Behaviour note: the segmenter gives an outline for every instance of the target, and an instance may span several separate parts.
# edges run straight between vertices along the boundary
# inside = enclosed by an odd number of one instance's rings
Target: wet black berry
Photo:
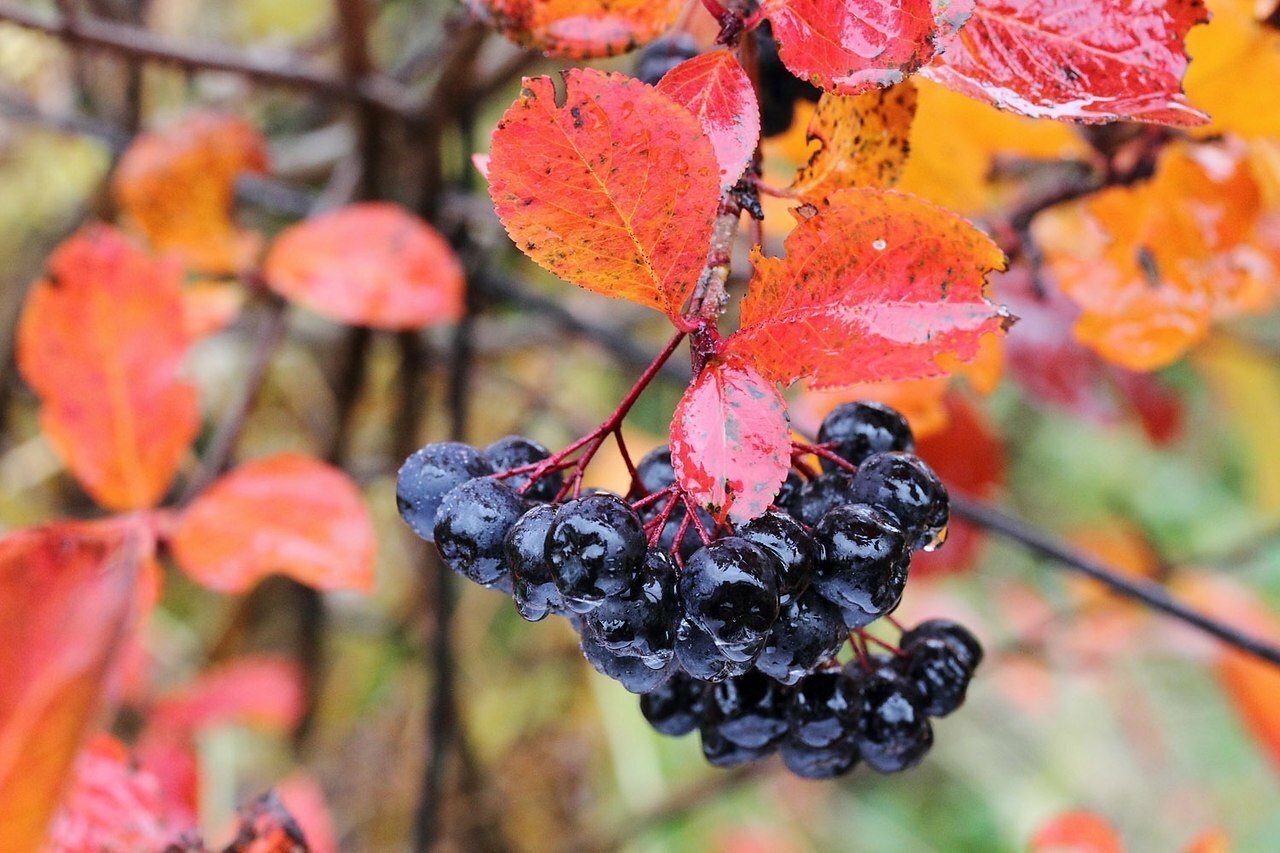
[[[709,634],[727,658],[740,661],[754,658],[763,645],[777,616],[779,607],[774,560],[757,545],[738,537],[724,537],[696,551],[685,564],[679,576],[679,590],[686,617]]]
[[[933,741],[932,729],[924,708],[925,702],[913,685],[890,666],[881,666],[862,676],[861,683],[862,702],[859,710],[856,739],[862,759],[876,771],[884,773],[897,772],[915,766],[929,750]]]
[[[849,737],[855,730],[861,709],[862,698],[859,683],[838,667],[813,673],[805,678],[793,689],[788,711],[788,720],[791,737],[810,747],[829,747]]]
[[[442,442],[427,445],[408,457],[398,471],[396,499],[400,514],[417,535],[428,541],[434,541],[434,527],[440,503],[448,492],[465,482],[494,473],[493,468],[474,447],[456,442]]]
[[[820,663],[833,657],[843,645],[847,636],[846,627],[841,611],[812,589],[780,608],[779,616],[756,662],[756,666],[760,671],[785,684],[794,684]]]
[[[852,477],[844,473],[821,474],[803,485],[791,503],[790,510],[795,519],[810,527],[815,526],[826,513],[835,507],[852,502]]]
[[[823,421],[818,434],[818,442],[822,444],[835,443],[832,449],[839,457],[856,466],[872,454],[888,451],[914,451],[914,439],[906,419],[895,410],[878,402],[862,401],[841,404],[831,411]],[[835,462],[821,457],[820,462],[824,471],[841,470]]]
[[[615,654],[643,658],[649,666],[664,666],[674,654],[675,633],[680,614],[674,567],[665,553],[651,549],[646,554],[639,579],[635,587],[620,594],[606,596],[602,603],[583,617],[586,627],[600,644]]]
[[[912,549],[931,549],[939,544],[947,528],[949,501],[947,491],[933,470],[920,458],[910,453],[886,452],[874,454],[863,461],[854,477],[852,495],[856,501],[872,505],[893,519],[904,532]]]
[[[674,484],[676,479],[670,452],[667,447],[663,446],[655,449],[646,454],[636,466],[637,482],[639,489],[635,497],[640,497],[657,492]]]
[[[712,766],[723,768],[741,766],[770,755],[776,748],[772,745],[760,748],[745,747],[728,739],[714,726],[703,726],[700,731],[702,749],[705,760]]]
[[[682,736],[696,729],[702,716],[707,685],[681,672],[676,672],[666,683],[640,697],[640,709],[645,718],[657,732],[670,736]]]
[[[970,631],[960,624],[948,619],[932,619],[921,623],[903,634],[900,644],[904,649],[920,639],[930,637],[942,639],[952,643],[954,652],[970,670],[976,669],[983,659],[983,650],[978,640]]]
[[[844,609],[848,627],[860,627],[892,611],[899,601],[906,584],[908,563],[903,535],[884,514],[864,504],[849,504],[833,509],[824,516],[814,531],[814,540],[819,552],[813,583],[820,594]]]
[[[895,662],[905,678],[910,681],[924,699],[926,712],[929,716],[938,717],[948,715],[963,704],[973,671],[958,655],[953,643],[938,637],[920,637],[904,648],[904,654]]]
[[[527,510],[527,503],[503,482],[487,478],[468,481],[453,489],[444,497],[437,514],[434,532],[436,546],[442,558],[453,570],[477,583],[492,587],[506,583],[509,571],[504,552],[505,536]]]
[[[776,506],[790,513],[792,504],[797,496],[805,481],[795,471],[790,470],[774,501]]]
[[[754,669],[740,676],[730,678],[713,686],[709,692],[704,711],[704,721],[716,727],[721,735],[739,745],[755,749],[777,743],[787,731],[787,706],[789,699],[789,689]]]
[[[482,455],[493,467],[495,471],[506,471],[526,466],[546,459],[549,455],[547,448],[530,439],[517,436],[507,436],[489,445],[482,451]],[[526,498],[533,501],[546,502],[554,500],[563,484],[563,477],[557,470],[543,475],[523,492]],[[519,474],[506,479],[513,489],[518,489],[528,481],[529,475]]]
[[[656,689],[676,672],[674,662],[657,669],[652,668],[639,658],[615,655],[595,641],[588,632],[584,632],[580,642],[583,653],[586,658],[597,671],[619,682],[624,688],[633,693],[644,694]]]
[[[780,512],[769,511],[739,527],[734,534],[759,546],[776,558],[777,581],[780,604],[786,604],[805,591],[809,585],[813,564],[813,544],[810,536],[799,523],[789,516]]]
[[[627,503],[615,495],[595,494],[565,503],[558,509],[547,537],[546,557],[554,581],[569,608],[581,613],[594,608],[608,595],[622,593],[633,586],[646,550],[646,543],[640,520]]]
[[[635,77],[651,85],[656,85],[664,75],[678,64],[699,54],[699,48],[695,39],[687,33],[675,32],[649,43],[641,52],[635,66]]]
[[[547,535],[557,508],[547,504],[538,504],[526,512],[509,531],[504,542],[504,553],[513,577],[513,597],[517,611],[527,621],[539,621],[549,613],[563,611],[563,601],[552,579],[545,557],[545,544]]]
[[[779,746],[779,753],[784,764],[792,773],[803,778],[817,780],[834,778],[846,774],[856,765],[858,758],[857,746],[852,739],[846,739],[827,747],[813,747],[789,735]]]
[[[677,629],[675,648],[676,658],[681,668],[693,678],[706,682],[718,682],[734,674],[740,674],[738,667],[742,665],[728,660],[709,634],[686,619],[682,619]]]

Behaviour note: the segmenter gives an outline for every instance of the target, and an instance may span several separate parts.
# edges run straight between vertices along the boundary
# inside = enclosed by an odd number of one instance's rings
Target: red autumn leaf
[[[200,270],[211,273],[233,273],[249,267],[261,244],[258,235],[237,230],[231,218],[236,176],[243,172],[260,173],[267,169],[266,141],[254,128],[237,117],[199,111],[169,128],[137,137],[123,155],[114,176],[113,190],[123,212],[157,249],[173,251]]]
[[[85,746],[76,759],[70,786],[50,829],[46,849],[59,851],[163,850],[181,828],[170,817],[158,780],[150,773],[133,767],[127,750],[123,744],[108,735],[98,735]]]
[[[1084,811],[1073,811],[1060,814],[1042,824],[1033,835],[1029,846],[1032,853],[1123,853],[1122,841],[1107,821],[1092,813]]]
[[[169,541],[179,566],[194,579],[210,588],[231,593],[241,593],[269,574],[280,572],[318,589],[369,589],[372,583],[374,544],[373,525],[358,488],[344,472],[302,454],[286,453],[245,463],[221,478],[180,514]]]
[[[199,425],[195,389],[178,376],[189,343],[184,331],[179,269],[148,257],[115,230],[95,225],[66,240],[49,258],[49,275],[34,286],[26,301],[18,329],[17,360],[23,376],[42,401],[41,425],[49,442],[96,501],[112,510],[155,506],[163,496]]]
[[[749,358],[766,378],[787,384],[807,375],[816,389],[873,381],[919,378],[947,372],[935,360],[946,353],[964,362],[975,357],[981,335],[1006,329],[1009,317],[982,294],[986,272],[1003,267],[1003,255],[993,242],[962,218],[907,194],[869,189],[849,189],[831,195],[826,206],[799,224],[786,239],[786,258],[755,257],[755,272],[741,309],[741,329],[726,341],[727,349]]]
[[[1102,4],[1085,0],[980,0],[967,24],[934,63],[923,71],[924,75],[963,94],[1024,115],[1096,123],[1125,119],[1176,125],[1195,125],[1208,119],[1186,99],[1180,84],[1188,62],[1183,42],[1189,28],[1208,19],[1201,0],[1123,0]]]
[[[1005,449],[994,427],[973,403],[952,392],[946,399],[947,425],[943,431],[919,439],[916,451],[937,473],[951,492],[989,500],[998,492],[1005,480]],[[970,566],[986,535],[978,528],[953,516],[944,547],[932,552],[920,552],[913,555],[912,572],[914,577],[945,574],[964,570]]]
[[[302,222],[281,233],[270,249],[262,271],[268,286],[283,296],[342,323],[388,329],[408,329],[455,321],[462,313],[464,277],[461,265],[444,238],[430,225],[396,205],[387,203],[358,203]]]
[[[932,59],[939,43],[967,20],[973,0],[783,0],[763,0],[758,14],[770,20],[781,60],[794,75],[826,90],[849,96],[900,82]]]
[[[312,853],[339,853],[338,832],[322,789],[315,779],[303,772],[295,772],[280,782],[275,789],[282,803],[302,831]]]
[[[6,850],[36,850],[55,810],[84,735],[100,709],[117,657],[136,615],[138,575],[150,541],[139,525],[117,521],[93,523],[63,523],[11,533],[0,540],[0,695],[0,823]]]
[[[607,56],[626,51],[655,38],[672,25],[684,4],[683,0],[466,0],[468,6],[484,21],[518,44],[552,55],[580,58]]]
[[[310,848],[300,828],[275,791],[269,791],[239,812],[240,824],[232,843],[224,849],[224,853],[310,853]]]
[[[749,163],[760,137],[760,112],[754,89],[744,69],[730,51],[720,50],[701,55],[681,63],[664,75],[656,88],[695,115],[712,144],[720,169],[720,182],[722,190],[734,185]]]
[[[625,75],[578,68],[564,73],[567,96],[559,107],[550,77],[526,78],[521,97],[508,109],[493,135],[490,163],[490,192],[496,211],[514,242],[539,265],[565,279],[597,293],[629,299],[677,318],[704,264],[719,199],[719,168],[710,142],[694,115],[655,89]]]
[[[710,362],[688,388],[673,413],[669,443],[677,480],[682,489],[722,521],[726,515],[738,524],[762,514],[775,498],[790,468],[790,436],[785,404],[775,386],[749,365],[735,360]]]

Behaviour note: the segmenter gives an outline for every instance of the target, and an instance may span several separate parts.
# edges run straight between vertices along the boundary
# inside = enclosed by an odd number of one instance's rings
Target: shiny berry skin
[[[683,736],[697,728],[703,712],[707,685],[681,672],[677,672],[664,684],[640,697],[640,709],[645,718],[656,731],[667,736]]]
[[[585,627],[599,643],[614,654],[642,658],[650,666],[664,666],[674,655],[675,632],[680,616],[680,607],[676,592],[674,567],[666,553],[651,549],[646,554],[636,587],[620,594],[607,596],[601,604],[584,616]]]
[[[795,519],[810,527],[814,527],[827,512],[836,507],[852,502],[852,477],[844,473],[833,473],[821,475],[805,483],[791,502],[790,511]]]
[[[932,469],[920,458],[910,453],[886,452],[871,455],[859,467],[851,490],[854,500],[872,505],[893,519],[906,535],[911,549],[931,549],[940,544],[948,523],[949,498],[945,487]]]
[[[848,627],[860,627],[892,611],[902,595],[907,579],[908,560],[903,535],[885,515],[864,504],[849,504],[833,509],[824,516],[814,531],[814,540],[819,552],[813,583],[820,594],[845,610]]]
[[[644,456],[636,466],[637,481],[639,488],[636,493],[637,498],[660,491],[665,488],[675,484],[676,479],[670,451],[665,445],[651,451]]]
[[[834,444],[831,451],[856,467],[872,454],[890,451],[914,451],[914,438],[906,419],[894,409],[874,401],[841,403],[824,418],[818,434],[819,444]],[[819,458],[822,469],[828,472],[841,470],[837,463],[825,458]]]
[[[457,442],[441,442],[427,445],[409,456],[398,471],[397,479],[396,502],[401,516],[417,535],[430,542],[434,542],[434,529],[437,513],[444,496],[456,487],[468,481],[493,474],[495,470],[474,447]]]
[[[919,624],[902,635],[900,646],[905,649],[920,639],[932,637],[945,640],[953,644],[953,651],[969,670],[975,670],[983,658],[983,650],[977,638],[965,627],[951,620],[943,619],[932,619]]]
[[[845,774],[852,770],[858,761],[858,751],[853,739],[846,739],[827,747],[813,747],[789,736],[779,745],[779,753],[783,763],[790,772],[803,778],[816,780],[831,779]]]
[[[705,725],[700,730],[702,751],[705,759],[711,766],[722,768],[741,766],[770,755],[775,749],[774,745],[758,748],[745,747],[728,739],[714,725]]]
[[[737,528],[736,535],[757,545],[776,558],[776,571],[780,604],[786,604],[802,593],[808,588],[813,565],[814,547],[810,536],[799,523],[789,516],[781,512],[769,511]]]
[[[704,630],[683,618],[677,628],[675,647],[675,657],[681,668],[693,678],[705,682],[716,682],[721,681],[735,673],[736,665],[727,659],[711,637]]]
[[[973,672],[957,654],[954,645],[945,639],[933,637],[920,637],[903,649],[904,654],[895,661],[898,669],[913,685],[925,700],[925,713],[932,717],[946,716],[961,706],[965,699],[968,685]]]
[[[544,446],[530,439],[518,436],[507,436],[485,447],[481,454],[493,467],[495,471],[505,471],[526,466],[547,459],[550,453]],[[525,498],[532,501],[547,502],[554,500],[563,484],[563,477],[559,471],[551,471],[543,475],[522,493]],[[505,479],[507,483],[517,490],[529,480],[529,474],[520,474]]]
[[[563,611],[564,603],[552,579],[545,557],[545,544],[547,535],[557,508],[548,504],[537,504],[526,512],[509,531],[504,541],[504,553],[513,577],[513,596],[517,612],[528,621],[539,621],[550,613]]]
[[[599,605],[605,596],[624,592],[634,584],[647,548],[640,519],[626,502],[613,494],[595,494],[565,503],[558,508],[547,537],[545,554],[554,581],[569,608],[581,614]]]
[[[791,505],[797,496],[805,481],[794,470],[790,470],[774,501],[775,505],[789,513]]]
[[[798,598],[781,607],[779,616],[756,662],[757,669],[784,684],[795,684],[820,663],[833,657],[845,643],[847,632],[841,610],[811,589]]]
[[[704,722],[714,725],[724,737],[741,746],[757,749],[777,743],[787,732],[786,715],[790,689],[754,670],[714,685],[709,692],[705,705]]]
[[[615,655],[595,641],[589,634],[584,632],[579,643],[585,657],[597,671],[619,682],[627,691],[638,694],[645,694],[658,688],[668,680],[677,670],[673,662],[657,670],[650,667],[639,658]]]
[[[838,667],[813,673],[802,680],[793,689],[787,713],[791,738],[813,748],[830,747],[849,737],[855,730],[861,708],[862,698],[859,683]]]
[[[673,32],[646,45],[641,52],[636,63],[634,76],[650,85],[656,85],[665,74],[681,62],[697,56],[700,52],[697,42],[688,33]]]
[[[932,746],[933,732],[924,709],[925,702],[913,685],[890,666],[879,666],[861,678],[861,701],[855,738],[862,758],[868,766],[881,773],[898,772],[916,766]]]
[[[507,582],[509,571],[504,552],[504,538],[529,507],[506,483],[488,478],[465,482],[449,492],[441,503],[434,528],[436,547],[445,563],[456,572],[481,585],[493,587]]]
[[[727,658],[739,661],[754,658],[762,647],[778,614],[779,605],[774,561],[762,548],[740,537],[725,537],[701,548],[689,558],[679,575],[679,590],[686,617],[709,634]]]

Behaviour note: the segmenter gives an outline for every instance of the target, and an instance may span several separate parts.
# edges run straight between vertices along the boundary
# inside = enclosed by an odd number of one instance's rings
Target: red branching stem
[[[712,541],[712,537],[705,527],[697,516],[697,506],[687,494],[681,492],[681,498],[685,506],[687,514],[687,519],[691,519],[703,543],[708,544]]]
[[[860,630],[854,630],[849,633],[850,644],[856,655],[859,662],[864,669],[870,669],[870,664],[869,656],[864,644],[861,640],[861,634]]]
[[[864,644],[870,643],[874,643],[888,651],[895,656],[902,656],[904,653],[900,648],[868,633],[862,629],[856,629],[856,632],[862,640]]]
[[[824,445],[793,442],[793,453],[797,451],[803,454],[812,454],[829,461],[850,473],[855,473],[857,468]]]
[[[683,561],[681,555],[681,547],[690,525],[691,514],[686,512],[676,532],[671,549],[672,554],[676,559],[679,566],[683,569]]]
[[[752,176],[750,180],[760,194],[778,198],[791,199],[796,199],[800,198],[800,194],[789,188],[783,188],[774,186],[763,181],[757,176]]]
[[[793,451],[792,462],[792,467],[801,473],[806,479],[810,480],[814,479],[818,476],[818,472],[810,465],[801,458],[803,454]]]
[[[702,4],[713,17],[718,21],[727,16],[733,15],[731,11],[717,0],[702,0]]]
[[[673,492],[658,516],[648,522],[645,527],[653,526],[649,536],[648,546],[652,547],[656,545],[661,537],[662,532],[669,520],[677,504],[680,500],[680,495]],[[677,546],[680,540],[677,536]]]
[[[636,489],[639,485],[639,476],[635,465],[632,460],[619,426],[613,432],[619,452],[627,468],[631,479],[628,491]]]
[[[638,510],[655,503],[662,498],[668,496],[674,497],[673,492],[676,492],[676,486],[670,485],[642,497],[631,503],[633,509]]]
[[[886,614],[884,617],[888,623],[901,632],[905,633],[907,629],[904,626],[904,625],[891,614]]]

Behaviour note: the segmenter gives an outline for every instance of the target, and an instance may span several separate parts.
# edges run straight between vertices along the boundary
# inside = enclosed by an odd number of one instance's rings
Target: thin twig
[[[44,33],[62,40],[132,58],[163,63],[194,71],[203,70],[235,73],[257,81],[306,90],[332,97],[367,102],[406,120],[416,121],[422,111],[421,102],[399,83],[379,75],[369,75],[353,83],[344,77],[319,69],[296,57],[281,58],[278,52],[258,56],[219,45],[171,40],[136,27],[81,16],[72,24],[63,16],[45,14],[7,0],[0,0],[0,20]]]
[[[1280,667],[1280,647],[1244,632],[1195,609],[1173,597],[1163,586],[1154,582],[1127,577],[1056,540],[1045,533],[1012,516],[983,503],[953,494],[951,498],[951,509],[956,516],[1014,541],[1032,551],[1103,584],[1116,593],[1187,623],[1233,647]]]

